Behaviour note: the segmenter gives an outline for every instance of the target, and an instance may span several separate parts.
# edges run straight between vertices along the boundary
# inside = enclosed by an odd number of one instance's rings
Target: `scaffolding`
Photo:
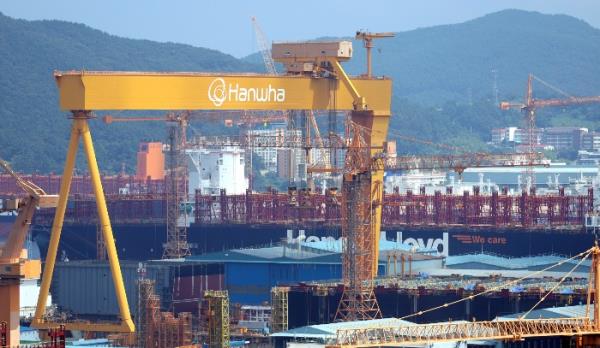
[[[160,312],[160,297],[154,293],[154,280],[142,279],[138,283],[139,290],[137,323],[138,333],[138,346],[146,348],[166,348],[190,345],[192,342],[192,332],[191,328],[192,322],[191,313],[181,313],[176,317],[170,312]]]
[[[401,192],[398,188],[383,195],[382,214],[382,226],[430,227],[437,225],[464,226],[499,228],[558,229],[581,229],[585,220],[585,214],[593,211],[594,190],[590,188],[587,193],[570,194],[562,187],[555,194],[538,194],[534,191],[511,194],[507,188],[488,193],[476,185],[470,192],[453,192],[452,187],[430,194],[420,190],[414,192],[410,190]],[[263,224],[318,223],[324,226],[337,227],[341,220],[340,203],[341,195],[332,188],[324,194],[303,190],[287,192],[249,192],[239,195],[222,194],[218,197],[197,191],[194,200],[194,214],[196,223],[201,225],[234,224]],[[107,195],[107,204],[111,220],[117,224],[164,224],[167,210],[165,193],[151,194],[137,194]],[[97,224],[96,203],[93,197],[82,196],[71,199],[65,215],[65,224]],[[50,226],[54,218],[54,209],[43,209],[35,213],[34,224],[41,226]],[[290,202],[292,198],[304,207],[291,209]]]
[[[203,297],[207,300],[208,306],[208,348],[230,348],[229,303],[228,291],[220,291],[206,290]]]
[[[286,331],[288,330],[288,299],[289,287],[273,287],[271,290],[271,302],[272,306],[271,321],[271,331],[274,333]]]
[[[140,279],[138,282],[138,312],[136,317],[137,339],[139,347],[145,347],[150,346],[150,342],[152,341],[148,335],[152,332],[152,315],[155,310],[147,306],[150,298],[154,292],[154,281],[147,279]],[[158,311],[157,307],[156,311]]]
[[[187,222],[184,218],[183,224],[180,223],[181,207],[187,202],[187,189],[184,183],[187,182],[187,167],[186,167],[183,153],[185,141],[185,127],[182,122],[182,126],[173,125],[169,127],[169,148],[167,160],[169,171],[167,188],[167,241],[163,253],[163,259],[168,259],[181,258],[191,254],[187,240]],[[186,216],[185,210],[183,215]]]

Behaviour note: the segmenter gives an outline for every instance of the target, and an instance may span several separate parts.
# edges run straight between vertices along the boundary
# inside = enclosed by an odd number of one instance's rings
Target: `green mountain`
[[[564,15],[551,15],[515,10],[505,10],[460,24],[439,26],[397,33],[396,38],[376,40],[374,52],[374,69],[377,73],[393,77],[396,93],[400,96],[427,104],[437,105],[448,100],[466,103],[469,98],[476,100],[493,96],[494,75],[492,70],[496,70],[499,94],[501,98],[521,97],[525,90],[528,73],[532,73],[574,95],[594,93],[600,94],[600,67],[597,63],[597,58],[600,53],[600,31],[581,20]],[[358,72],[364,70],[364,49],[355,49],[356,55],[349,65],[349,71]],[[543,94],[548,89],[539,89]]]
[[[600,67],[596,58],[600,53],[600,30],[579,19],[564,15],[549,15],[518,10],[504,10],[459,24],[437,26],[396,33],[396,37],[374,40],[373,67],[375,74],[393,77],[395,95],[425,105],[440,105],[447,101],[466,103],[472,100],[492,98],[495,74],[500,99],[520,97],[524,94],[528,74],[532,73],[574,95],[594,93],[600,94],[600,86],[597,82],[600,77]],[[362,41],[353,40],[354,52],[353,59],[343,64],[350,74],[359,74],[365,71],[365,52]],[[259,65],[262,61],[260,54],[253,54],[243,60]],[[540,97],[548,93],[549,89],[540,89]],[[317,40],[336,40],[341,38],[321,38]]]
[[[580,20],[562,15],[545,15],[533,12],[506,10],[460,24],[438,26],[397,33],[395,38],[376,41],[374,52],[374,72],[394,78],[393,118],[390,139],[397,133],[472,148],[485,148],[493,127],[518,125],[520,118],[518,112],[500,112],[495,104],[494,75],[500,101],[522,99],[528,72],[533,73],[573,95],[600,95],[600,66],[596,63],[600,52],[600,31]],[[53,70],[85,69],[91,70],[217,71],[260,71],[264,69],[259,56],[253,55],[241,60],[214,50],[178,44],[126,39],[110,35],[83,25],[58,21],[25,21],[0,15],[0,157],[8,160],[18,169],[24,171],[60,171],[64,160],[69,125],[68,114],[60,111],[57,105],[57,91],[52,75]],[[96,119],[92,124],[101,170],[111,172],[119,171],[123,162],[131,171],[138,142],[142,140],[163,140],[166,134],[164,124],[148,123],[105,125]],[[539,125],[581,125],[600,130],[600,106],[539,111]],[[364,50],[361,42],[355,42],[355,58],[345,65],[351,73],[358,74],[364,71]],[[419,153],[435,151],[422,145],[400,142],[399,151],[406,153]],[[561,96],[537,82],[535,95],[539,98]],[[202,131],[208,128],[199,124]]]
[[[398,133],[474,149],[485,148],[485,142],[490,140],[490,128],[521,124],[519,112],[501,112],[496,105],[496,90],[499,100],[521,101],[524,96],[528,74],[532,73],[571,95],[600,95],[600,68],[596,57],[600,56],[600,31],[581,20],[565,15],[552,15],[516,10],[504,10],[459,24],[437,26],[396,33],[396,37],[376,40],[373,52],[373,67],[375,74],[393,78],[394,94],[391,138]],[[600,106],[538,110],[539,126],[564,125],[575,125],[600,129]],[[354,41],[354,58],[343,65],[351,74],[359,74],[365,71],[365,52],[361,41]],[[399,151],[406,153],[419,153],[436,151],[419,144],[399,142]],[[561,97],[558,93],[536,81],[533,94],[538,98]],[[248,62],[260,63],[260,55],[254,54],[243,59]],[[559,114],[559,120],[551,116]]]
[[[437,141],[475,148],[483,148],[483,142],[490,140],[490,128],[510,125],[521,125],[519,112],[500,112],[495,104],[494,87],[497,86],[499,100],[522,100],[526,88],[527,74],[532,73],[571,95],[600,95],[600,67],[596,59],[600,54],[600,31],[575,18],[563,15],[546,15],[534,12],[506,10],[460,24],[439,26],[398,33],[395,38],[377,40],[374,52],[374,72],[394,78],[394,111],[393,128],[405,133]],[[600,106],[583,108],[547,109],[538,111],[538,125],[580,125],[598,129],[600,125]],[[364,70],[364,49],[355,49],[355,57],[348,65],[348,70],[357,74]],[[540,83],[534,82],[534,97],[541,98],[563,96]],[[421,152],[424,146],[402,143],[404,152]],[[569,115],[555,122],[552,116],[560,113]],[[355,48],[362,44],[356,41]]]
[[[57,21],[34,21],[16,20],[0,14],[0,98],[0,157],[10,161],[19,171],[62,172],[69,131],[68,114],[59,110],[56,86],[53,77],[53,71],[77,69],[99,70],[199,71],[256,71],[260,67],[214,50],[173,43],[160,43],[144,40],[135,40],[116,37],[80,24]],[[91,121],[99,163],[103,171],[118,172],[124,162],[130,170],[133,166],[138,142],[143,139],[152,140],[162,140],[166,138],[165,124],[147,123],[105,125],[99,120]],[[79,168],[86,169],[80,162]]]

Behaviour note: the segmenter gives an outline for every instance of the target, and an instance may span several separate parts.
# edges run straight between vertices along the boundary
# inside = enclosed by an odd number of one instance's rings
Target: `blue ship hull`
[[[548,254],[574,255],[592,246],[595,238],[593,233],[587,232],[583,228],[575,230],[538,230],[516,229],[507,230],[491,229],[439,228],[440,227],[414,228],[383,226],[387,240],[399,240],[406,245],[417,248],[435,247],[441,255],[451,255],[484,252],[514,257]],[[341,232],[339,228],[318,226],[252,225],[233,224],[231,225],[192,225],[188,230],[188,240],[192,247],[192,253],[196,254],[237,248],[258,247],[271,245],[285,240],[292,242],[302,233],[306,241],[340,238]],[[166,240],[166,228],[164,224],[128,224],[113,226],[119,257],[126,260],[144,260],[161,258],[163,246]],[[92,259],[96,257],[96,225],[65,225],[62,232],[59,255],[73,260],[80,259]],[[33,227],[33,238],[41,248],[42,255],[46,254],[49,237],[49,228]]]

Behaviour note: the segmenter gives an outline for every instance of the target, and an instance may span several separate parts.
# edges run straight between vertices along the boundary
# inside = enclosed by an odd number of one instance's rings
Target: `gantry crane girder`
[[[369,152],[373,156],[382,150],[387,133],[390,114],[392,87],[391,80],[384,78],[351,78],[345,73],[338,60],[335,52],[329,56],[320,50],[307,50],[314,55],[315,64],[313,74],[276,76],[253,74],[240,74],[177,72],[166,73],[146,72],[117,72],[83,71],[54,72],[55,78],[59,89],[60,107],[72,113],[73,124],[56,213],[52,228],[36,313],[32,321],[32,327],[45,328],[57,326],[44,318],[45,310],[44,304],[48,295],[58,247],[79,140],[82,138],[97,202],[97,207],[120,312],[120,323],[77,325],[67,323],[67,328],[96,331],[134,332],[134,327],[130,314],[116,249],[88,124],[94,110],[340,110],[352,110],[352,121],[368,130],[365,134],[365,143]],[[379,225],[382,207],[378,206],[374,211],[370,237],[374,240],[372,265],[375,275],[377,270]],[[383,166],[377,166],[369,173],[376,196],[370,199],[380,202],[383,177]]]
[[[368,101],[367,107],[375,117],[389,118],[391,105],[391,80],[382,78],[377,79],[347,78],[354,88],[348,87],[347,82],[339,83],[337,79],[320,77],[296,76],[272,76],[256,74],[234,74],[124,72],[70,71],[54,73],[59,90],[60,108],[66,110],[269,110],[354,110],[356,91],[360,91],[360,95]]]

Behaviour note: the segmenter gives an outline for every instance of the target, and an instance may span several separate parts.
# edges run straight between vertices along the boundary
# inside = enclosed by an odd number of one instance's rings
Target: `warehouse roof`
[[[447,257],[446,262],[446,267],[453,269],[495,270],[529,270],[534,271],[543,269],[567,259],[563,256],[549,255],[512,258],[484,253],[478,253]],[[576,259],[565,262],[557,267],[551,269],[555,272],[566,272],[572,269],[580,260]],[[583,262],[577,269],[576,272],[587,273],[592,262],[588,259]]]
[[[550,308],[538,309],[531,311],[527,316],[528,319],[541,319],[564,318],[580,318],[585,317],[586,313],[586,305],[576,305],[574,306],[554,307]],[[514,319],[520,317],[526,313],[522,312],[520,313],[512,314],[499,317],[495,319],[499,321],[506,320]],[[588,314],[591,320],[593,314],[591,309]]]
[[[193,261],[205,263],[224,262],[267,263],[296,263],[300,262],[304,263],[325,264],[341,264],[341,253],[328,252],[321,250],[302,246],[299,248],[295,246],[290,246],[280,245],[270,247],[254,249],[237,249],[221,252],[210,253],[199,255],[188,256],[185,261]]]

